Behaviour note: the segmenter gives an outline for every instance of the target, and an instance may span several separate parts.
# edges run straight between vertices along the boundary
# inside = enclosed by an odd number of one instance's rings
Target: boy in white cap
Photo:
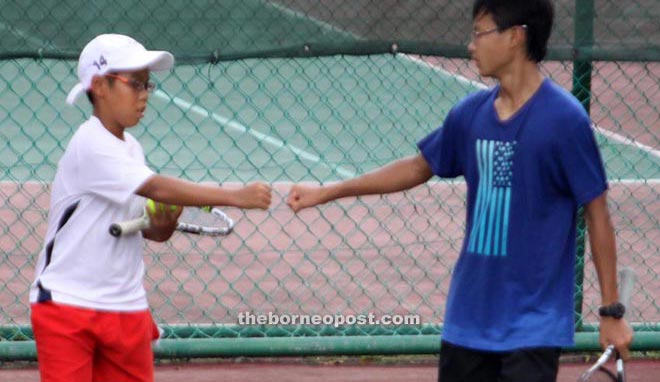
[[[169,70],[175,60],[169,52],[147,50],[131,37],[115,34],[103,34],[90,41],[81,53],[78,65],[79,83],[68,93],[67,102],[71,105],[85,91],[93,107],[93,115],[78,128],[62,157],[52,186],[48,228],[44,247],[36,265],[35,280],[30,290],[31,316],[42,382],[69,381],[153,381],[153,356],[151,341],[159,336],[149,311],[142,279],[145,270],[142,256],[143,238],[164,242],[173,234],[181,207],[158,209],[151,214],[152,227],[140,233],[116,239],[107,232],[111,223],[136,218],[142,213],[146,197],[166,205],[187,206],[218,205],[267,209],[271,199],[271,190],[266,184],[254,183],[233,191],[156,174],[146,166],[142,147],[125,129],[136,125],[143,117],[149,93],[155,87],[149,80],[150,71]]]

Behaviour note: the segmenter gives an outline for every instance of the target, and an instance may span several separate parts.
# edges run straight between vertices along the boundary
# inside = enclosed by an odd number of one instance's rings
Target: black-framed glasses
[[[154,91],[156,87],[155,83],[149,81],[145,82],[139,81],[132,78],[128,78],[115,74],[106,74],[106,77],[114,78],[128,85],[132,88],[137,92],[146,91],[150,93]]]
[[[501,32],[503,31],[517,26],[522,28],[524,29],[528,28],[526,24],[523,24],[519,25],[515,25],[505,28],[501,29],[498,27],[494,27],[494,28],[482,31],[472,30],[471,33],[471,41],[475,41],[481,37],[490,34],[497,32]]]

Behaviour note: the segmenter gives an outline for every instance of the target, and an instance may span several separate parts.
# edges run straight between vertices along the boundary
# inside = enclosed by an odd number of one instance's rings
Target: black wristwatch
[[[602,317],[611,317],[617,319],[621,319],[624,315],[626,310],[624,304],[617,302],[607,306],[601,306],[599,309],[599,315]]]

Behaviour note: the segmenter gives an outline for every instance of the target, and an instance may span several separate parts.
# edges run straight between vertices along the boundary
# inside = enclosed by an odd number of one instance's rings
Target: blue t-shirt
[[[451,110],[442,126],[417,143],[420,150],[436,176],[452,178],[464,175],[467,185],[467,209],[466,232],[460,256],[455,267],[447,301],[442,339],[457,345],[480,350],[505,351],[528,347],[553,346],[571,346],[573,342],[573,295],[577,208],[604,193],[607,188],[605,172],[588,116],[576,98],[546,78],[538,90],[518,112],[504,122],[498,118],[494,105],[500,87],[479,92],[464,99]]]

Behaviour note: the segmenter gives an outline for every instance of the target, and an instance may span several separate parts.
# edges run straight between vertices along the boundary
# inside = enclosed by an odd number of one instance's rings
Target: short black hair
[[[530,59],[539,62],[545,58],[547,51],[547,44],[552,28],[554,16],[554,7],[551,0],[475,0],[473,7],[472,16],[475,19],[483,14],[487,14],[491,15],[499,30],[502,31],[517,25],[526,25],[527,42],[526,44],[527,54]]]

